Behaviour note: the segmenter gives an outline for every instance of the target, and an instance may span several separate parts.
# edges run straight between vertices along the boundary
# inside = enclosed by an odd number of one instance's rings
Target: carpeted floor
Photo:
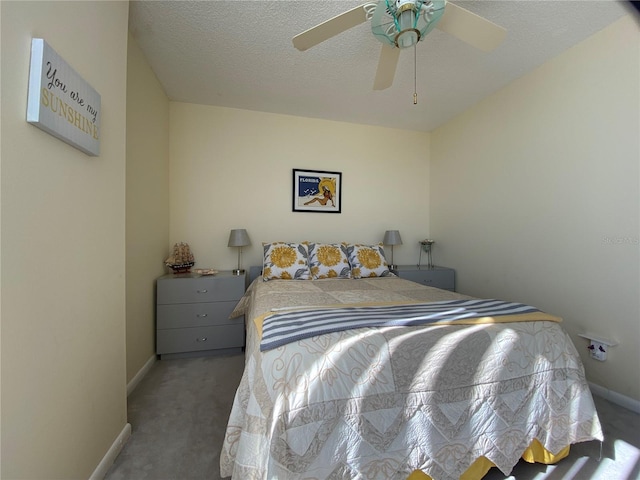
[[[244,365],[244,355],[235,355],[158,361],[128,398],[128,420],[132,426],[132,435],[106,476],[106,480],[217,480],[221,478],[219,474],[219,456],[228,416]],[[640,415],[611,403],[599,397],[594,397],[605,434],[602,450],[599,442],[586,442],[572,447],[570,456],[553,466],[526,463],[521,461],[507,478],[495,468],[490,471],[484,480],[588,480],[640,480]]]

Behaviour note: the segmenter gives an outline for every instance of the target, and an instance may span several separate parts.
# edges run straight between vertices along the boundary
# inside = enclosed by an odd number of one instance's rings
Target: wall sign
[[[31,58],[28,91],[27,122],[66,142],[87,154],[93,156],[99,156],[101,99],[100,95],[59,56],[43,39],[33,37],[31,45]]]

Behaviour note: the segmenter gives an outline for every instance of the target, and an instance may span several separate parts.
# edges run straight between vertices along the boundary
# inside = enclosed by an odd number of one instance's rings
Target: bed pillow
[[[313,279],[338,278],[351,278],[351,269],[347,253],[347,244],[331,244],[309,243],[308,247],[310,271]]]
[[[347,252],[353,278],[361,278],[389,276],[390,273],[382,245],[371,245],[353,244],[347,246]]]
[[[273,242],[275,243],[263,243],[264,252],[263,271],[263,281],[278,279],[295,280],[306,280],[310,278],[310,273],[308,261],[308,252],[305,244],[297,243]]]

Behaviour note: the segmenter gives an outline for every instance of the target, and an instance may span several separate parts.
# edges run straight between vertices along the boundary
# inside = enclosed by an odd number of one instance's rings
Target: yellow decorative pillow
[[[313,279],[336,278],[351,278],[351,268],[348,260],[346,244],[329,244],[309,243],[308,247],[310,271]]]
[[[370,245],[355,244],[347,246],[347,252],[353,278],[378,277],[389,276],[390,273],[382,245]]]
[[[306,280],[310,278],[307,249],[306,244],[278,242],[272,243],[263,243],[264,252],[263,271],[263,280],[266,281],[276,279],[299,280]]]

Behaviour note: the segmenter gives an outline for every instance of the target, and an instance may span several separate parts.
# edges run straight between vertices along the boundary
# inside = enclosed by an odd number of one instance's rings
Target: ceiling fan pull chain
[[[414,43],[414,89],[413,102],[415,106],[417,103],[417,61],[416,46]]]

